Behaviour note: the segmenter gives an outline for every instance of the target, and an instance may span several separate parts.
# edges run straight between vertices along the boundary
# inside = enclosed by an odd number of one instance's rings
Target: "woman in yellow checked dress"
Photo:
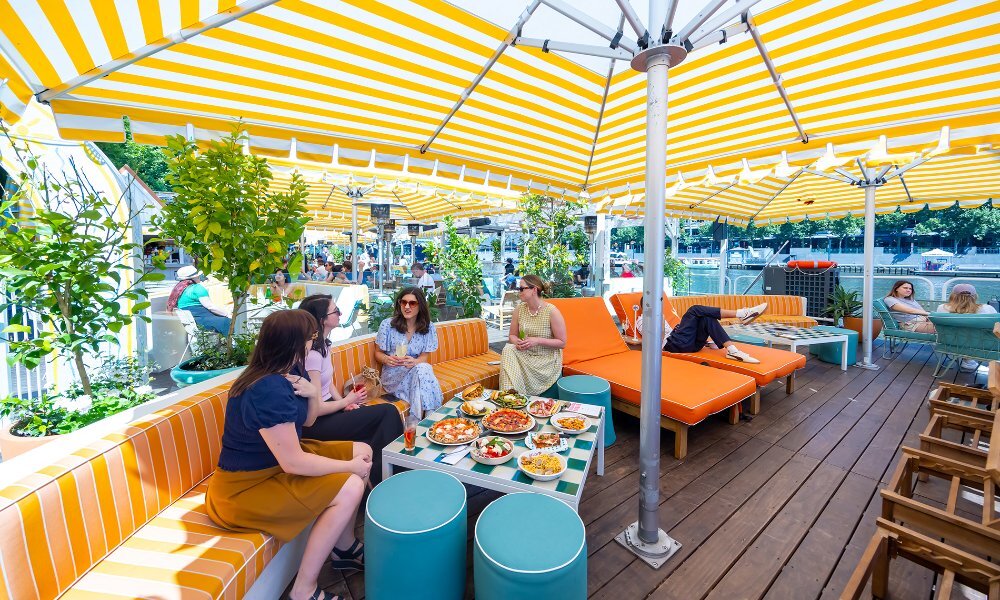
[[[521,302],[515,311],[511,322],[508,345],[504,347],[502,354],[500,385],[502,389],[513,389],[528,395],[540,395],[553,386],[561,375],[562,361],[562,351],[566,343],[566,331],[565,322],[559,310],[542,299],[551,286],[536,275],[525,275],[516,284]]]

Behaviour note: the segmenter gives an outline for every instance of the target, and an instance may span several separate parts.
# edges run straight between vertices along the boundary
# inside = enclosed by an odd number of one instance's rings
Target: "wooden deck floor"
[[[618,412],[613,415],[619,441],[607,451],[605,476],[589,474],[580,510],[588,532],[588,594],[595,599],[672,598],[767,598],[780,599],[837,598],[871,535],[880,504],[877,492],[891,474],[902,444],[913,445],[927,421],[926,396],[935,383],[932,374],[936,359],[927,347],[911,345],[891,359],[880,359],[878,372],[851,368],[847,371],[811,358],[799,376],[796,392],[787,396],[780,381],[763,389],[762,410],[752,421],[730,426],[721,414],[690,430],[690,452],[683,462],[671,458],[672,434],[663,431],[660,479],[660,525],[684,546],[663,568],[654,571],[612,540],[637,517],[637,485],[638,420]],[[927,598],[934,574],[920,567],[893,568],[890,590],[896,598]],[[342,577],[332,571],[324,577],[330,591],[355,599],[364,598],[363,574]],[[469,500],[470,537],[479,512],[499,494],[472,488]],[[945,379],[969,385],[974,377],[951,370]],[[934,488],[917,491],[933,498]],[[468,597],[472,597],[471,568]]]

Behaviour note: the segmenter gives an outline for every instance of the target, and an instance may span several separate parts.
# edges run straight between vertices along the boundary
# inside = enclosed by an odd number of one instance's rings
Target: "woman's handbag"
[[[367,394],[368,401],[379,398],[385,394],[385,390],[381,382],[379,372],[375,369],[371,367],[363,367],[361,373],[355,376],[346,383],[344,393],[345,395],[351,391],[356,382],[364,383]]]

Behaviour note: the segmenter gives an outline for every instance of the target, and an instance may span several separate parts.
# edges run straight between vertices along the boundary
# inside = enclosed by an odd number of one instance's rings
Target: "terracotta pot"
[[[843,317],[843,327],[854,331],[858,333],[859,344],[862,341],[863,319],[858,317]],[[872,324],[872,335],[873,339],[876,339],[882,331],[882,321],[879,319],[873,319]]]
[[[10,433],[9,428],[2,428],[0,431],[0,454],[3,460],[9,460],[19,455],[46,444],[59,436],[51,435],[40,437],[29,437],[17,436]]]

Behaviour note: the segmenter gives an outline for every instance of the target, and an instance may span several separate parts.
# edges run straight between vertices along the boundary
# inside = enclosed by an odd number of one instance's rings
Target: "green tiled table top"
[[[462,404],[461,398],[453,398],[434,412],[428,415],[418,424],[414,451],[404,450],[403,436],[399,437],[383,449],[383,465],[398,465],[413,468],[434,468],[449,472],[474,485],[504,491],[514,491],[517,487],[524,491],[534,491],[554,496],[577,508],[589,467],[595,451],[599,426],[596,419],[592,418],[593,423],[588,431],[567,438],[569,448],[558,454],[567,460],[567,469],[560,479],[549,481],[538,481],[529,477],[517,468],[518,455],[528,451],[522,435],[514,440],[514,456],[504,464],[491,466],[480,464],[467,455],[454,466],[440,462],[453,447],[436,444],[427,438],[426,432],[434,423],[445,418],[461,416],[457,408]],[[535,418],[537,424],[534,431],[559,432],[545,419]],[[483,435],[495,435],[485,430]]]
[[[834,337],[841,337],[846,334],[808,328],[785,326],[777,326],[761,323],[753,323],[744,325],[740,324],[726,325],[724,329],[756,336],[767,336],[799,341],[810,340],[819,340]]]

